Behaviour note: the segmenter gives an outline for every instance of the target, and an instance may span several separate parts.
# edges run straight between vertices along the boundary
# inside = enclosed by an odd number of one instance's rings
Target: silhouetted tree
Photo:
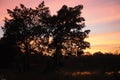
[[[90,47],[90,46],[89,42],[85,41],[85,38],[87,38],[90,31],[91,30],[82,30],[85,26],[85,22],[84,24],[85,19],[81,16],[81,11],[83,7],[84,6],[80,5],[73,7],[67,7],[65,4],[57,13],[57,15],[55,15],[51,16],[49,10],[47,6],[46,8],[43,1],[39,6],[34,9],[30,8],[26,8],[23,4],[20,4],[20,8],[16,6],[16,8],[12,10],[7,10],[11,18],[9,19],[5,18],[5,24],[2,28],[4,32],[4,37],[8,37],[14,41],[19,45],[19,44],[21,45],[22,43],[24,49],[26,53],[30,53],[26,51],[29,51],[30,42],[36,38],[45,38],[43,39],[47,42],[43,44],[48,44],[56,49],[57,54],[61,53],[61,49],[69,48],[76,48],[77,53],[82,53],[83,50]],[[50,37],[54,39],[53,40],[51,43],[47,41]],[[67,49],[67,53],[69,53],[69,50]],[[37,39],[36,39],[37,41],[39,40]]]
[[[75,55],[77,56],[82,54],[84,49],[85,49],[90,47],[90,43],[86,41],[85,42],[85,38],[87,38],[90,31],[91,30],[83,30],[84,26],[85,28],[85,22],[84,24],[85,19],[81,16],[81,10],[84,8],[82,7],[84,6],[80,5],[73,7],[67,7],[65,4],[57,13],[57,15],[52,16],[50,20],[49,20],[51,31],[50,33],[53,38],[53,41],[51,45],[50,43],[50,47],[54,47],[56,51],[55,50],[54,57],[55,59],[56,57],[56,61],[61,59],[59,59],[61,55]]]
[[[61,59],[62,55],[75,55],[77,56],[83,54],[83,50],[90,47],[90,43],[84,40],[87,38],[90,31],[91,30],[83,30],[84,26],[85,28],[85,22],[84,24],[85,19],[81,16],[81,11],[83,8],[82,4],[74,7],[67,7],[65,4],[57,13],[57,15],[50,16],[49,8],[44,6],[44,0],[42,3],[38,5],[39,6],[34,9],[30,8],[26,8],[23,4],[20,4],[20,8],[16,6],[15,9],[11,10],[7,10],[10,17],[11,17],[10,19],[6,18],[5,19],[5,24],[2,28],[4,33],[4,37],[9,39],[11,41],[15,42],[15,45],[19,46],[21,51],[28,56],[33,51],[37,51],[40,53],[50,53],[54,54],[52,55],[54,59],[56,62],[60,62],[59,60]],[[28,58],[30,57],[26,57]],[[26,59],[28,60],[30,59]]]
[[[30,41],[34,39],[35,37],[44,35],[45,33],[45,28],[46,28],[44,23],[46,19],[46,18],[50,16],[49,13],[48,7],[45,7],[44,2],[40,3],[42,4],[38,4],[40,5],[34,9],[30,8],[26,8],[23,4],[20,4],[20,8],[16,6],[15,10],[14,8],[13,11],[8,9],[8,11],[7,9],[9,15],[11,18],[9,19],[5,18],[5,24],[2,28],[4,32],[4,37],[7,37],[5,38],[10,37],[8,38],[16,42],[21,48],[22,49],[24,50],[26,54],[30,54]]]
[[[31,41],[33,41],[37,38],[39,37],[43,37],[47,34],[48,34],[46,24],[45,25],[46,20],[50,15],[48,7],[45,7],[44,2],[44,1],[38,5],[35,9],[25,7],[23,4],[20,4],[20,7],[16,6],[15,9],[11,10],[7,9],[8,13],[10,17],[9,19],[7,18],[5,18],[5,23],[3,27],[2,25],[2,29],[4,33],[3,37],[7,39],[8,39],[9,42],[15,42],[12,44],[14,44],[19,47],[19,48],[24,54],[24,62],[26,65],[27,67],[29,64],[29,56],[31,53],[32,50],[33,52],[35,48],[31,47]],[[36,47],[37,47],[41,46],[40,45],[39,43],[39,46],[37,44]],[[36,49],[38,50],[40,48]]]
[[[99,51],[97,52],[96,52],[92,55],[97,56],[103,56],[105,54]]]

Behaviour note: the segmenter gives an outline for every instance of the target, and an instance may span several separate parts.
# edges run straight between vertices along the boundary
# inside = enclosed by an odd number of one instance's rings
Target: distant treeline
[[[48,56],[44,56],[40,54],[33,54],[29,55],[29,64],[31,68],[36,66],[41,68],[42,69],[52,70],[53,68],[53,71],[56,67],[59,68],[63,68],[69,70],[77,70],[81,71],[92,70],[99,70],[104,72],[109,71],[119,71],[120,69],[120,55],[108,54],[102,54],[96,53],[98,54],[91,55],[87,56],[89,55],[78,56],[80,57],[76,56],[62,56],[62,58],[58,61],[60,61],[58,65],[57,63],[57,67],[53,58],[54,57]],[[10,48],[8,50],[4,50],[8,48],[2,49],[4,48],[2,45],[2,48],[0,48],[1,51],[4,51],[2,52],[0,52],[0,65],[1,65],[0,67],[11,66],[10,62],[11,63],[13,63],[19,67],[19,65],[21,65],[25,66],[27,62],[25,64],[25,62],[28,57],[26,59],[26,55],[23,54],[19,55],[9,55],[11,54],[10,51],[11,51]]]
[[[37,54],[31,54],[27,55],[22,53],[18,48],[17,46],[13,45],[12,44],[14,43],[10,43],[9,40],[5,39],[6,40],[1,40],[0,45],[0,68],[8,67],[11,66],[15,67],[15,66],[21,70],[23,67],[23,69],[26,68],[26,69],[31,67],[31,68],[35,67],[34,68],[38,67],[45,70],[54,70],[62,68],[70,70],[77,70],[81,71],[90,70],[99,70],[104,72],[107,71],[119,71],[120,69],[120,62],[119,64],[120,58],[120,54],[116,55],[117,54],[107,54],[109,53],[105,54],[100,52],[97,52],[92,55],[84,55],[76,56],[72,55],[66,56],[58,56],[59,61],[54,61],[57,60],[53,58],[56,58],[51,56],[46,56],[41,54],[35,53]]]
[[[80,57],[74,57],[70,59],[70,57],[68,61],[65,60],[65,65],[66,67],[69,66],[67,69],[69,68],[74,69],[81,70],[79,71],[93,70],[97,70],[105,72],[106,71],[119,71],[120,69],[120,62],[119,64],[120,60],[120,55],[108,54],[96,54],[92,55],[88,55],[90,56],[85,55]]]

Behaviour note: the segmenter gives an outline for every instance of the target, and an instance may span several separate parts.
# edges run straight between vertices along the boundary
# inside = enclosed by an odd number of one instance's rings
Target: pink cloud
[[[113,5],[111,6],[105,6],[93,8],[92,9],[91,11],[87,9],[88,10],[85,10],[83,14],[84,14],[85,18],[87,19],[87,23],[90,24],[94,24],[103,23],[114,20],[118,19],[116,20],[120,19],[120,13],[119,15],[120,11],[119,8],[120,10],[120,5]]]

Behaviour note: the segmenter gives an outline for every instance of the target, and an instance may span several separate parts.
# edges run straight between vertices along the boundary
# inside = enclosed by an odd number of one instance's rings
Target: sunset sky
[[[99,51],[106,52],[114,52],[118,50],[120,50],[120,0],[44,0],[45,1],[45,5],[50,8],[51,14],[56,14],[56,10],[57,12],[64,4],[69,6],[72,7],[76,6],[77,5],[82,4],[84,7],[82,11],[82,15],[85,19],[86,28],[84,29],[90,29],[91,31],[89,35],[89,38],[87,39],[85,39],[91,43],[91,48],[86,50],[92,53]],[[12,9],[16,7],[14,6],[19,6],[20,3],[24,4],[26,7],[30,7],[34,8],[39,5],[38,4],[42,2],[43,0],[0,0],[0,26],[3,26],[4,24],[3,19],[4,21],[4,17],[8,17],[7,10],[5,9]],[[1,29],[0,28],[0,36],[1,38],[3,33]]]

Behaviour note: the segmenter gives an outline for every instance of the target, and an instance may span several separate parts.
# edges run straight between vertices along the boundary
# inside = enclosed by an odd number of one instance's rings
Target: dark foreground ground
[[[85,56],[78,58],[74,57],[68,58],[66,58],[61,61],[62,63],[62,64],[59,68],[55,68],[55,65],[53,65],[51,58],[44,59],[43,57],[42,60],[39,56],[35,57],[36,56],[30,57],[30,63],[31,64],[29,69],[23,70],[21,68],[21,70],[18,68],[21,67],[21,65],[18,67],[12,66],[7,67],[9,68],[0,68],[0,80],[120,80],[120,55],[116,56],[110,55],[101,55],[97,56]],[[19,64],[23,63],[21,62],[19,62]]]
[[[70,71],[62,69],[55,71],[44,72],[38,69],[35,69],[31,70],[33,69],[26,71],[22,71],[20,72],[16,70],[12,69],[3,69],[1,70],[0,71],[0,80],[120,80],[120,72],[117,73],[117,74],[111,71],[112,72],[107,72],[103,73],[99,71]]]

